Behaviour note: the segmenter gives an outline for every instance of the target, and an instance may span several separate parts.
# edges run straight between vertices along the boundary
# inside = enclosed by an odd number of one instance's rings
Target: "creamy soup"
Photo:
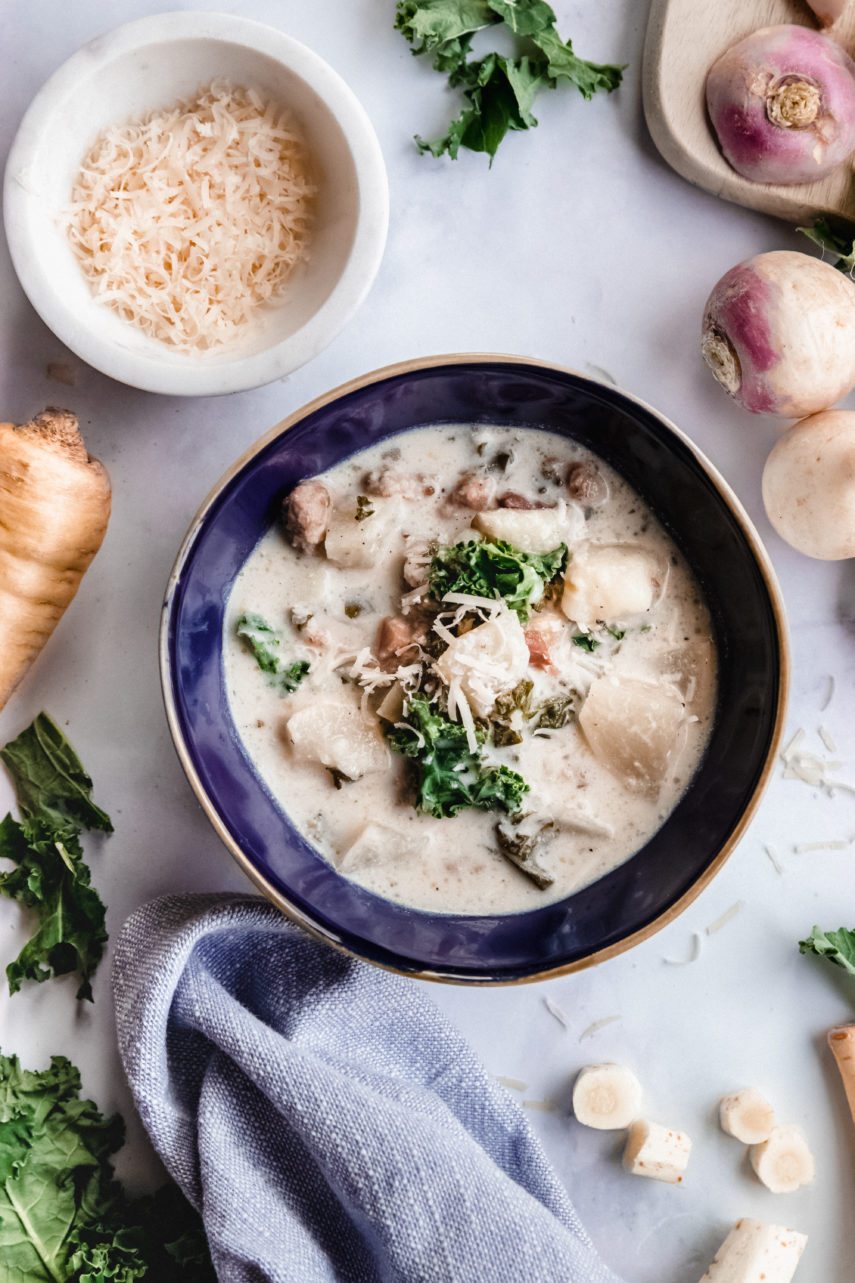
[[[461,425],[414,429],[353,456],[284,496],[281,521],[260,540],[235,581],[225,619],[224,654],[230,709],[247,753],[278,802],[318,852],[344,875],[381,896],[430,911],[467,914],[511,913],[571,895],[628,859],[659,829],[688,786],[708,742],[715,705],[716,659],[707,607],[686,562],[638,494],[590,450],[548,432]]]

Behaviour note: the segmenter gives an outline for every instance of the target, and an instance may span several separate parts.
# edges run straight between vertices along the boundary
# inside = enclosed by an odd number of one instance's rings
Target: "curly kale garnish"
[[[413,696],[406,706],[403,725],[396,726],[388,735],[391,748],[412,760],[418,809],[438,818],[448,818],[467,808],[513,813],[520,809],[523,795],[530,790],[522,777],[505,766],[488,765],[482,752],[487,736],[482,728],[476,729],[475,736],[478,746],[475,752],[470,749],[465,728],[449,719],[423,698]]]
[[[527,622],[533,609],[541,603],[546,584],[560,574],[566,561],[567,547],[564,543],[546,554],[525,553],[504,540],[473,539],[438,548],[430,563],[428,579],[432,595],[440,601],[449,592],[466,593],[485,598],[503,599],[509,608],[515,610],[522,623]]]
[[[597,90],[614,91],[622,81],[622,66],[601,65],[578,58],[570,41],[563,42],[556,29],[556,15],[546,0],[398,0],[396,26],[411,44],[414,55],[427,54],[436,70],[448,76],[450,87],[462,89],[466,105],[442,137],[428,142],[416,136],[418,149],[438,157],[446,153],[454,160],[462,147],[494,157],[503,138],[510,130],[528,130],[538,124],[531,110],[536,96],[542,89],[553,89],[564,83],[573,85],[589,100]],[[516,57],[490,51],[482,58],[470,61],[472,37],[479,31],[503,22],[520,46]]]

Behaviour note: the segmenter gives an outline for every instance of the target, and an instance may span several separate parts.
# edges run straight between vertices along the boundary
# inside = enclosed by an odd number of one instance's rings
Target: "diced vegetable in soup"
[[[462,425],[417,429],[389,439],[300,484],[283,499],[281,519],[261,540],[234,583],[225,624],[226,673],[232,713],[246,751],[294,824],[339,872],[381,896],[430,911],[479,915],[523,911],[572,894],[627,860],[659,829],[685,792],[707,745],[716,701],[716,658],[707,607],[684,559],[639,496],[608,466],[579,444],[543,431]]]

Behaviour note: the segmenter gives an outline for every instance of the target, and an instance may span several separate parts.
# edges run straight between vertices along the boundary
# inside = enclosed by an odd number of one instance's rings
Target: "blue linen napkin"
[[[190,895],[161,898],[135,911],[121,931],[113,974],[120,1051],[139,1113],[164,1164],[203,1217],[218,1278],[228,1283],[621,1283],[601,1262],[515,1100],[490,1078],[470,1047],[414,982],[347,958],[290,926],[274,906],[253,896]]]

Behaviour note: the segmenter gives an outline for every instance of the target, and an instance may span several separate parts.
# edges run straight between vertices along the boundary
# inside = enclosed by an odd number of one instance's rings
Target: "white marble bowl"
[[[7,162],[4,193],[4,217],[11,256],[22,287],[42,319],[73,352],[100,371],[136,388],[175,395],[214,395],[253,388],[285,376],[323,350],[355,312],[371,286],[381,261],[388,223],[388,185],[380,147],[368,117],[345,81],[311,50],[273,28],[235,16],[201,12],[164,13],[124,25],[88,43],[59,68],[39,92],[22,120]],[[65,212],[80,161],[105,127],[171,104],[217,78],[254,89],[290,108],[304,132],[318,188],[315,223],[308,260],[297,268],[281,301],[263,307],[234,340],[208,352],[187,354],[157,341],[94,300],[64,231]]]

